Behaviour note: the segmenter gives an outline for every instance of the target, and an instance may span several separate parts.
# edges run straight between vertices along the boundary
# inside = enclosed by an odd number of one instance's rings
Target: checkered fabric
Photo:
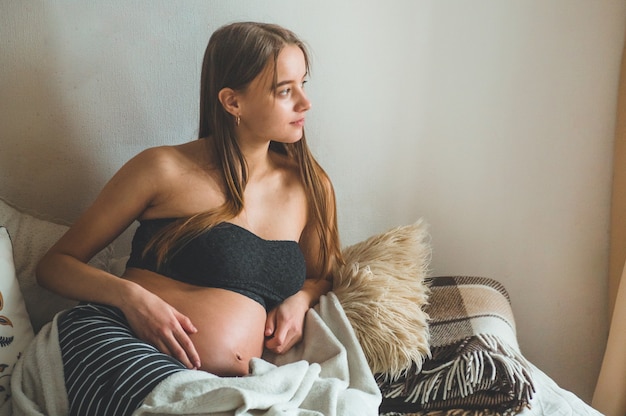
[[[380,414],[387,416],[485,416],[514,414],[529,406],[534,390],[529,363],[520,352],[516,336],[515,323],[508,293],[500,283],[490,278],[463,276],[433,278],[430,284],[432,290],[427,311],[430,316],[431,348],[431,357],[424,362],[420,372],[408,371],[400,380],[390,381],[383,373],[376,376],[383,395]]]

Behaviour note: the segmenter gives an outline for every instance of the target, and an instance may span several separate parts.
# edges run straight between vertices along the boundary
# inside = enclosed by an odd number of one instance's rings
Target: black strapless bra
[[[131,254],[126,266],[149,270],[179,281],[199,286],[227,289],[244,295],[258,302],[269,311],[288,297],[300,290],[306,276],[306,267],[304,257],[297,242],[286,240],[266,240],[244,228],[228,222],[221,223],[190,241],[166,262],[158,266],[154,254],[149,252],[144,257],[142,254],[148,242],[161,229],[177,220],[173,218],[142,220],[133,237]]]

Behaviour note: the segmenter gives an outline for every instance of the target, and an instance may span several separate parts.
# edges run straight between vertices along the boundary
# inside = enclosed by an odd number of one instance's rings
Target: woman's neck
[[[255,179],[263,176],[272,168],[273,164],[269,148],[269,141],[262,144],[253,144],[242,145],[240,142],[240,148],[246,162],[248,170],[249,179]]]

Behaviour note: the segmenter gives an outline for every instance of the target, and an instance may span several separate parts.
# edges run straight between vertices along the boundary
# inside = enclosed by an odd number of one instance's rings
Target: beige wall
[[[340,228],[345,244],[352,243],[385,229],[424,217],[431,223],[434,274],[480,274],[501,280],[511,293],[522,351],[563,386],[590,400],[601,359],[607,330],[608,236],[612,155],[619,66],[626,20],[626,5],[623,1],[533,0],[507,3],[495,0],[455,1],[246,1],[65,1],[0,0],[0,196],[20,205],[71,222],[121,164],[143,147],[189,140],[195,137],[200,59],[209,35],[220,24],[241,19],[272,21],[289,26],[307,40],[313,52],[313,71],[309,89],[313,105],[307,130],[315,152],[333,178],[338,194]]]

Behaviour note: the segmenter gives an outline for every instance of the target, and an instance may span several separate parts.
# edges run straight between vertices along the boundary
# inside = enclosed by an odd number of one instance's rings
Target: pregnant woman
[[[82,303],[65,313],[57,322],[71,415],[130,415],[157,383],[175,372],[194,368],[223,376],[248,375],[250,358],[260,357],[264,348],[283,354],[301,339],[305,314],[331,287],[331,264],[340,260],[335,200],[331,181],[309,152],[304,133],[305,116],[311,106],[304,89],[310,67],[304,44],[290,31],[276,25],[246,22],[223,26],[212,35],[205,53],[201,79],[199,139],[181,145],[161,146],[144,150],[125,164],[106,185],[95,201],[41,260],[37,272],[40,285]],[[120,278],[89,266],[87,262],[137,220],[138,224],[125,274]]]

